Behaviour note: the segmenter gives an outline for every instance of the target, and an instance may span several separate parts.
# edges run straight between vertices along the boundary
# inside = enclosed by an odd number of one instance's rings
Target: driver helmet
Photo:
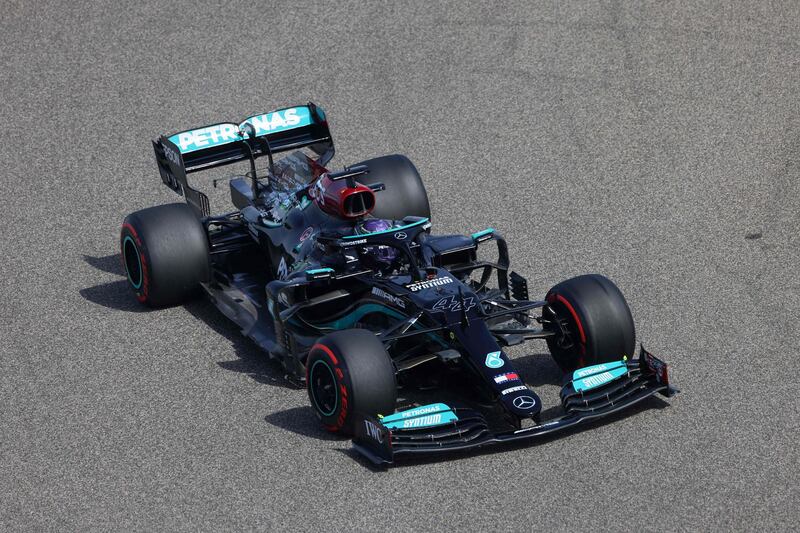
[[[398,250],[392,247],[384,245],[371,245],[364,247],[364,252],[373,259],[386,266],[391,265],[398,256]],[[362,235],[389,230],[393,227],[391,221],[380,219],[366,219],[359,222],[356,226],[356,233]]]

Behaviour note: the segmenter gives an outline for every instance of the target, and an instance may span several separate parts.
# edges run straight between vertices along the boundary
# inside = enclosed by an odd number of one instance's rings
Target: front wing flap
[[[355,427],[353,448],[375,465],[390,465],[403,457],[429,455],[475,449],[491,445],[533,440],[572,428],[582,423],[607,416],[632,406],[658,393],[670,397],[678,391],[669,384],[666,364],[641,347],[639,359],[603,365],[578,370],[570,381],[562,388],[561,397],[564,414],[557,418],[541,422],[534,426],[504,433],[492,433],[483,415],[474,410],[465,408],[452,408],[443,404],[435,404],[404,412],[407,417],[400,422],[402,412],[386,418],[363,417]],[[414,421],[432,421],[432,413],[438,413],[434,425],[418,424]]]

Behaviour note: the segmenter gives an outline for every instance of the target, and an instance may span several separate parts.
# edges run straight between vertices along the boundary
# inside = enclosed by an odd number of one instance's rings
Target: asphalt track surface
[[[798,274],[800,110],[800,8],[796,2],[739,5],[695,3],[509,4],[483,7],[469,3],[246,3],[209,7],[203,2],[119,2],[112,8],[80,2],[6,2],[0,20],[0,156],[2,160],[0,292],[0,529],[5,530],[651,530],[789,530],[798,520],[798,360],[800,301]],[[126,212],[178,199],[159,182],[149,141],[156,134],[244,116],[311,98],[328,110],[340,165],[387,153],[408,153],[427,183],[437,232],[473,232],[491,225],[508,238],[513,264],[539,296],[561,279],[586,272],[603,272],[619,284],[631,304],[641,341],[672,364],[672,378],[683,394],[581,432],[538,445],[375,471],[351,455],[348,442],[328,436],[312,417],[305,392],[288,387],[277,369],[207,302],[148,313],[128,294],[117,254],[119,225]],[[530,344],[511,354],[546,401],[555,401],[559,374],[542,345]],[[212,197],[222,211],[225,194]]]

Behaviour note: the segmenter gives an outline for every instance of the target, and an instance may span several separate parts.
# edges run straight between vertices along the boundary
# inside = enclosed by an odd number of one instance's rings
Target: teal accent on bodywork
[[[370,233],[355,235],[350,235],[342,238],[346,240],[353,239],[359,239],[374,235],[398,232],[414,227],[424,224],[430,220],[427,218],[422,218],[424,219],[406,225]]]
[[[418,407],[393,414],[382,418],[381,423],[386,427],[390,429],[413,429],[438,426],[450,423],[458,420],[457,416],[448,405],[441,403],[437,403]]]
[[[623,376],[627,375],[628,371],[627,365],[625,361],[615,361],[617,362],[604,363],[579,369],[573,372],[573,388],[578,392],[584,392],[602,386]]]
[[[485,366],[489,368],[496,369],[503,367],[505,363],[501,356],[500,350],[495,352],[491,352],[486,355]]]
[[[357,308],[339,319],[327,323],[319,324],[310,324],[314,327],[321,330],[338,330],[351,328],[360,320],[368,314],[378,312],[398,320],[408,318],[401,314],[386,306],[376,303],[368,303]],[[426,336],[444,348],[450,347],[445,341],[437,336],[433,333],[427,333]],[[422,326],[417,322],[413,324],[413,329],[420,329]]]
[[[492,228],[489,228],[482,231],[474,233],[471,236],[473,240],[475,240],[487,235],[492,234],[496,231]]]
[[[176,145],[182,154],[190,153],[196,151],[232,143],[247,138],[239,135],[240,127],[245,124],[252,124],[257,137],[307,126],[313,123],[310,110],[307,106],[299,106],[250,117],[238,125],[230,123],[223,123],[178,133],[172,135],[168,139]]]
[[[335,385],[336,381],[333,371],[325,360],[319,358],[312,366],[309,373],[309,380],[313,382],[313,377],[318,365],[322,364],[330,373]],[[330,416],[335,413],[338,406],[339,398],[339,393],[337,388],[336,391],[336,400],[331,411],[325,412],[318,402],[312,388],[312,398],[318,410],[325,416]]]
[[[307,270],[305,271],[307,274],[314,275],[328,272],[333,273],[334,269],[326,267],[325,268],[313,269]]]
[[[144,279],[144,275],[141,262],[140,253],[133,239],[129,235],[124,238],[123,244],[123,251],[125,245],[130,241],[134,249],[138,264],[139,278],[138,284],[134,283],[126,266],[126,273],[129,281],[133,287],[137,290],[141,288]]]
[[[312,203],[310,199],[306,196],[303,196],[300,201],[300,205],[299,206],[300,210],[304,210],[306,208]]]
[[[575,380],[589,376],[593,374],[601,373],[607,371],[621,367],[626,367],[626,361],[614,361],[577,369],[573,373],[572,379]]]
[[[316,327],[327,329],[329,328],[335,330],[346,329],[351,327],[366,315],[375,312],[380,312],[393,318],[400,319],[405,318],[402,314],[398,313],[387,307],[379,304],[373,304],[372,303],[362,305],[346,315],[334,321]]]

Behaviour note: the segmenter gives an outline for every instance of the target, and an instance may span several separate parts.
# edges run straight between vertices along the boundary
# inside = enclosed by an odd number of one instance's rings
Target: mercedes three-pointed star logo
[[[519,396],[513,399],[513,404],[516,409],[527,410],[534,406],[536,402],[534,398],[530,396],[525,395],[523,396]]]

